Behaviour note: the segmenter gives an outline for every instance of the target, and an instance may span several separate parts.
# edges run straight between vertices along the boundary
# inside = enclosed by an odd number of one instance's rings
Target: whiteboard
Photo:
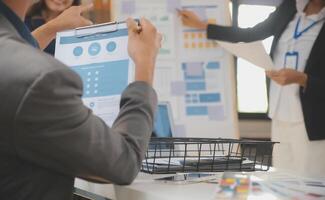
[[[121,21],[130,16],[134,18],[146,17],[156,26],[158,30],[163,36],[163,44],[158,56],[156,67],[154,86],[158,94],[159,101],[169,101],[172,107],[175,126],[175,135],[181,137],[239,138],[238,128],[237,105],[235,91],[235,84],[234,61],[233,57],[213,41],[206,39],[206,32],[182,26],[181,22],[177,14],[176,9],[182,8],[194,11],[202,18],[212,23],[216,23],[220,25],[231,25],[228,0],[207,0],[203,1],[193,0],[116,0],[112,2],[113,20]]]

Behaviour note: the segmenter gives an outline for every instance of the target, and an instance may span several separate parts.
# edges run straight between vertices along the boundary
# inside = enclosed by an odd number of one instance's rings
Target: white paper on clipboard
[[[128,32],[126,22],[101,24],[57,33],[55,57],[59,60],[64,63],[77,73],[81,77],[83,84],[83,101],[86,106],[93,110],[94,113],[105,121],[107,125],[111,126],[119,113],[119,106],[121,94],[128,84],[134,81],[134,64],[129,57],[127,49],[128,39]]]
[[[236,56],[242,58],[255,65],[264,69],[265,70],[270,70],[274,69],[274,65],[271,58],[270,57],[267,53],[261,41],[252,42],[248,43],[232,43],[220,41],[217,41],[218,44],[225,49]]]

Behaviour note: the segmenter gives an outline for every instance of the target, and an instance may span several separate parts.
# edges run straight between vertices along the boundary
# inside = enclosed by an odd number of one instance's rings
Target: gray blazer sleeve
[[[78,75],[68,69],[60,69],[40,76],[28,90],[17,111],[15,122],[15,146],[18,156],[22,159],[44,168],[56,171],[72,177],[77,177],[97,182],[113,182],[117,184],[128,184],[132,182],[138,173],[152,132],[154,116],[157,100],[156,93],[150,86],[143,82],[136,82],[128,86],[122,96],[119,115],[112,127],[108,127],[104,122],[83,105],[81,98],[82,92],[82,84]]]

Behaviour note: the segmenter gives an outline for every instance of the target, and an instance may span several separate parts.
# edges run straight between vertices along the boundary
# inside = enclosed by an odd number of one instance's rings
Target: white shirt
[[[292,21],[288,25],[280,38],[274,53],[274,63],[277,71],[285,67],[295,69],[303,73],[312,48],[317,37],[324,23],[325,11],[325,7],[317,14],[306,16],[303,11],[310,0],[297,0],[296,6],[298,11]],[[270,94],[269,117],[273,119],[290,122],[301,122],[304,120],[302,110],[299,94],[299,84],[293,84],[285,86],[281,86],[273,81],[271,81],[270,90]],[[287,65],[291,65],[288,58],[286,59],[286,52],[298,52],[297,66],[285,66],[285,60],[287,60]],[[301,36],[295,39],[293,34],[302,32],[302,31],[306,30],[308,31],[303,32]],[[315,24],[308,30],[306,29],[313,24]],[[300,23],[298,22],[300,18]]]

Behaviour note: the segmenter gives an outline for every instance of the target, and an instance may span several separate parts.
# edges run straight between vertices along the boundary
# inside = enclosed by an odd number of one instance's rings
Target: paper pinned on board
[[[271,58],[270,57],[266,51],[261,41],[252,42],[248,43],[232,43],[220,41],[217,41],[218,44],[225,49],[236,56],[242,58],[255,65],[264,69],[265,70],[270,70],[274,69],[274,65]]]

